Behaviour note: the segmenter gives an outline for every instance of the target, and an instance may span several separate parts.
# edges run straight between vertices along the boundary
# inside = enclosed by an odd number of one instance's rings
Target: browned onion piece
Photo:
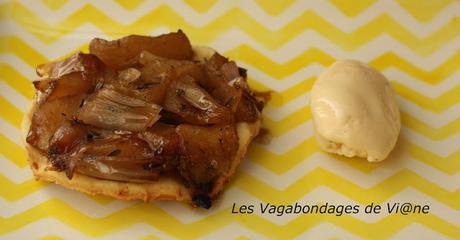
[[[187,101],[193,106],[201,110],[210,112],[214,112],[218,111],[221,106],[203,89],[196,84],[193,79],[187,76],[182,79],[176,83],[176,89],[177,87],[176,93],[182,97]]]
[[[71,73],[78,72],[84,72],[84,74],[93,74],[102,67],[98,58],[93,55],[89,54],[77,53],[63,60],[44,64],[38,66],[36,71],[39,76],[45,78],[54,79],[58,79],[63,76]]]
[[[118,72],[118,82],[122,85],[127,85],[135,81],[141,76],[141,72],[138,69],[134,68],[126,68],[128,69],[124,69]]]
[[[40,76],[45,77],[45,79],[34,81],[35,88],[41,92],[40,104],[45,100],[51,100],[62,97],[90,92],[100,79],[101,81],[104,70],[102,64],[94,55],[78,53],[73,55],[70,57],[61,61],[45,64],[38,67],[37,70]]]
[[[208,78],[202,79],[201,80],[200,84],[204,86],[207,91],[221,103],[232,110],[233,113],[235,113],[236,121],[255,122],[260,116],[259,108],[263,107],[254,97],[244,77],[240,76],[237,65],[233,61],[228,62],[227,59],[216,53],[206,62],[206,73]]]
[[[149,166],[150,162],[146,161],[139,161],[141,162],[132,161],[132,158],[128,157],[122,158],[117,158],[120,160],[125,160],[116,162],[112,161],[112,157],[103,156],[101,157],[95,157],[89,156],[79,161],[74,171],[78,172],[85,175],[103,179],[114,180],[119,181],[134,182],[153,181],[158,179],[161,172],[161,168],[155,169],[155,167],[150,170],[144,169],[144,166]],[[152,166],[156,166],[154,163]]]
[[[61,61],[52,62],[44,64],[38,66],[36,70],[38,75],[41,77],[55,79],[60,78],[60,77],[73,72],[80,72],[84,71],[84,66],[81,61],[81,58],[82,54],[75,54]]]
[[[74,72],[61,77],[57,80],[50,79],[37,81],[34,82],[35,88],[44,92],[47,100],[51,100],[66,96],[89,92],[88,91],[93,87],[94,83],[83,79],[81,74],[77,72]]]
[[[233,112],[235,112],[238,105],[242,97],[243,91],[242,87],[236,87],[232,85],[223,77],[222,73],[218,70],[213,68],[211,62],[206,63],[206,78],[198,79],[199,83],[221,104],[228,108]]]
[[[34,113],[32,117],[31,125],[26,141],[33,146],[45,151],[48,149],[49,144],[49,140],[56,130],[58,128],[63,125],[64,121],[71,119],[75,111],[81,103],[84,97],[84,94],[68,96],[53,100],[49,100],[38,106]]]
[[[178,115],[186,121],[186,122],[201,125],[222,123],[228,123],[233,121],[233,118],[230,112],[216,101],[203,89],[195,83],[191,77],[186,76],[173,82],[167,92],[164,104],[165,110],[172,112]]]
[[[69,157],[72,162],[69,167],[73,165],[74,171],[90,176],[106,179],[124,181],[157,180],[162,169],[163,161],[160,155],[156,155],[147,142],[134,135],[118,135],[114,134],[103,139],[96,139],[83,145]]]
[[[179,171],[182,177],[192,183],[199,186],[207,183],[211,181],[220,174],[224,174],[228,169],[233,158],[238,148],[238,138],[234,125],[228,125],[207,127],[182,124],[177,127],[176,130],[180,137],[181,141],[180,147],[181,153],[179,164]]]
[[[159,112],[161,111],[161,107],[155,104],[150,103],[120,93],[112,89],[104,88],[96,93],[93,97],[85,102],[77,114],[77,119],[87,124],[107,129],[137,131],[141,131],[153,125],[160,117]]]
[[[73,122],[67,121],[58,128],[50,139],[49,148],[48,152],[50,155],[61,154],[67,153],[69,151],[82,141],[86,136],[87,130],[82,126]]]
[[[131,64],[133,59],[139,55],[144,50],[161,57],[175,59],[191,59],[193,52],[189,41],[185,34],[181,31],[177,31],[179,32],[166,34],[155,37],[132,35],[113,41],[109,41],[97,38],[93,39],[90,43],[90,53],[94,54],[107,65],[117,69],[125,66]]]

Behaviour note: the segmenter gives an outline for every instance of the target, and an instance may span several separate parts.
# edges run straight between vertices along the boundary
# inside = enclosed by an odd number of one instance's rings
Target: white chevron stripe
[[[453,239],[444,235],[425,226],[418,223],[412,223],[391,237],[392,240],[397,240],[418,239],[428,239],[447,240],[453,240]]]
[[[352,18],[346,16],[333,5],[328,2],[306,1],[297,1],[280,14],[276,16],[272,16],[266,13],[258,4],[253,1],[220,1],[215,4],[205,13],[198,13],[188,5],[179,0],[167,1],[159,1],[145,2],[133,10],[127,10],[112,1],[86,1],[70,2],[60,9],[52,11],[39,2],[22,0],[22,4],[29,8],[32,12],[51,24],[61,21],[66,18],[87,3],[91,4],[110,17],[119,21],[123,24],[128,24],[133,22],[162,5],[166,5],[185,18],[186,21],[197,27],[202,27],[208,24],[232,9],[237,8],[254,18],[258,23],[271,30],[278,30],[285,26],[307,11],[312,11],[321,16],[328,21],[332,22],[340,29],[345,32],[352,32],[370,21],[382,15],[389,15],[392,17],[409,31],[420,38],[430,35],[449,22],[452,18],[460,16],[460,5],[456,2],[452,3],[439,12],[429,23],[421,23],[403,9],[400,5],[395,2],[383,0],[374,4],[357,16]],[[117,16],[124,16],[122,19]]]
[[[460,85],[460,70],[455,72],[439,83],[433,84],[426,83],[424,80],[415,78],[395,67],[389,67],[381,72],[390,80],[399,83],[428,97],[434,99],[455,87]],[[315,63],[309,65],[288,76],[281,79],[277,79],[261,71],[256,67],[243,61],[239,61],[239,64],[248,69],[250,74],[250,77],[256,81],[267,86],[276,91],[283,91],[292,87],[312,77],[316,77],[326,69],[326,66]]]
[[[430,84],[421,79],[414,78],[414,77],[394,67],[390,67],[381,72],[391,81],[397,82],[411,89],[421,93],[426,96],[430,98],[434,99],[455,87],[460,85],[460,69],[450,75],[437,84]]]
[[[265,204],[267,203],[238,188],[234,187],[226,190],[220,201],[216,201],[212,211],[199,210],[175,204],[162,202],[156,205],[166,211],[171,215],[184,224],[188,224],[199,221],[215,213],[226,211],[231,214],[233,203],[237,206],[246,205],[255,205],[254,214],[255,214],[269,221],[278,225],[284,225],[300,216],[295,214],[278,216],[260,212],[260,203]],[[374,200],[369,196],[369,203],[360,204],[326,186],[319,186],[295,201],[302,205],[309,204],[307,205],[327,203],[335,205],[344,205],[348,204],[355,205],[360,205],[361,209],[360,213],[350,216],[368,223],[376,223],[389,215],[382,210],[382,214],[364,214],[364,205],[369,204]],[[409,202],[422,205],[426,204],[430,206],[430,213],[438,217],[460,227],[460,223],[456,220],[460,218],[460,211],[453,209],[422,193],[415,189],[408,187],[389,198],[382,204],[382,208],[386,207],[385,203],[404,202]],[[289,204],[287,201],[282,204]]]
[[[2,30],[0,30],[0,36],[9,36],[13,35],[19,37],[36,51],[51,60],[62,57],[64,55],[74,51],[84,45],[89,43],[92,38],[98,37],[108,39],[109,37],[92,24],[83,24],[73,30],[68,34],[64,35],[60,38],[51,44],[46,44],[26,30],[19,24],[15,20],[1,20],[0,23]],[[55,31],[52,28],[45,31]]]
[[[211,240],[216,239],[235,239],[242,236],[246,237],[250,239],[270,239],[254,231],[249,228],[247,228],[238,223],[232,223],[207,234],[208,235],[198,238],[203,240],[207,239]]]
[[[2,118],[0,116],[0,133],[4,135],[10,140],[17,144],[18,146],[22,147],[25,145],[24,144],[21,133],[17,128],[13,126]]]
[[[120,201],[114,200],[107,204],[102,205],[98,203],[84,194],[79,192],[64,188],[54,184],[52,184],[44,188],[34,192],[21,199],[14,202],[10,202],[0,196],[0,217],[11,217],[27,210],[50,199],[56,198],[61,200],[68,204],[73,208],[86,215],[93,218],[101,218],[109,215],[115,212],[126,208],[136,204],[135,200],[130,202],[126,201]]]
[[[421,121],[431,126],[436,128],[440,128],[459,118],[460,118],[460,104],[458,103],[449,107],[449,108],[445,110],[441,113],[435,113],[429,110],[424,109],[418,105],[402,97],[397,96],[397,100],[399,104],[401,110],[407,113]]]
[[[282,80],[278,80],[264,72],[253,66],[243,61],[238,61],[238,65],[248,69],[249,74],[250,78],[266,86],[275,91],[284,91],[312,77],[316,77],[322,73],[326,69],[323,65],[316,63],[316,62],[304,67],[292,74],[286,77]],[[304,90],[307,91],[307,89]]]
[[[362,239],[351,232],[347,231],[342,228],[331,223],[325,222],[320,222],[320,223],[311,228],[305,232],[296,237],[295,239],[301,240],[310,239],[314,240],[323,239],[346,239],[350,240],[355,239]]]
[[[225,52],[241,45],[249,45],[274,61],[281,64],[293,59],[301,53],[311,48],[316,48],[321,50],[337,59],[346,58],[353,58],[368,62],[378,57],[387,52],[395,52],[413,65],[426,70],[432,70],[454,54],[460,49],[460,37],[455,38],[433,53],[428,56],[421,56],[391,37],[386,34],[382,34],[361,47],[353,51],[345,51],[326,38],[314,31],[308,30],[301,33],[276,50],[268,50],[240,29],[230,29],[222,34],[209,44],[212,47],[219,50],[219,52]],[[23,29],[23,27],[13,21],[7,20],[0,21],[6,27],[0,31],[0,36],[16,35],[28,42],[34,49],[50,59],[54,59],[72,51],[84,44],[94,37],[100,37],[107,38],[104,33],[91,23],[87,23],[80,26],[75,30],[64,36],[55,42],[50,44],[44,44],[34,36]],[[167,32],[167,28],[154,29],[152,32],[157,33]],[[195,44],[202,45],[207,43],[197,43]],[[232,42],[227,40],[232,38]],[[69,41],[62,40],[67,38]]]
[[[307,92],[287,102],[284,102],[282,106],[276,107],[278,106],[273,106],[269,101],[268,103],[263,110],[262,115],[266,116],[275,121],[280,121],[288,116],[304,107],[309,106],[310,100],[310,92],[305,91]]]
[[[459,150],[460,146],[460,132],[459,132],[441,140],[432,140],[404,126],[401,130],[401,134],[408,138],[411,142],[415,143],[419,146],[431,151],[442,157],[446,157],[458,150]]]
[[[306,140],[314,136],[312,120],[310,120],[300,125],[277,137],[272,138],[268,144],[260,144],[261,147],[271,152],[279,155],[285,153]],[[447,157],[460,148],[460,133],[455,133],[450,136],[440,140],[432,140],[414,131],[403,125],[401,129],[401,134],[410,141],[443,157]]]
[[[306,140],[314,136],[314,131],[313,124],[311,120],[309,120],[288,131],[280,136],[271,138],[269,144],[257,144],[261,147],[275,154],[281,155],[287,152],[293,148],[300,144]]]
[[[14,88],[12,88],[4,81],[3,81],[0,76],[0,95],[12,103],[17,108],[23,111],[27,110],[29,108],[30,104],[30,100],[29,100],[25,97],[17,92]]]
[[[9,179],[11,181],[16,184],[20,184],[24,182],[33,178],[33,176],[29,166],[23,167],[25,168],[20,168],[18,167],[9,160],[2,154],[0,154],[0,175],[2,175]]]
[[[175,239],[162,231],[148,224],[136,224],[120,230],[113,232],[102,237],[91,237],[82,233],[76,229],[74,229],[54,218],[44,218],[33,222],[17,230],[8,233],[0,237],[0,239],[40,239],[50,235],[62,237],[64,239],[87,239],[110,240],[141,239],[139,238],[153,235],[161,238],[162,239]]]
[[[30,66],[23,60],[16,55],[11,53],[8,53],[4,54],[0,54],[0,64],[7,64],[9,65],[23,76],[31,81],[35,79],[38,79],[38,76],[36,74],[35,69]]]
[[[241,45],[248,45],[257,50],[275,62],[282,64],[287,62],[298,56],[301,53],[311,48],[316,48],[337,59],[350,58],[368,62],[388,52],[397,53],[398,56],[404,56],[405,60],[418,67],[430,71],[434,69],[458,51],[460,44],[460,37],[457,37],[448,42],[443,46],[439,48],[429,56],[421,56],[409,48],[390,36],[384,33],[358,48],[352,51],[346,51],[333,43],[327,38],[314,31],[308,30],[303,31],[279,48],[272,50],[267,49],[240,29],[234,28],[219,36],[216,40],[212,41],[209,45],[220,52],[225,52]],[[227,40],[232,38],[232,42]]]
[[[378,168],[369,173],[363,172],[342,161],[321,152],[317,152],[300,162],[294,167],[282,174],[277,174],[252,161],[247,161],[243,162],[242,169],[246,173],[255,177],[261,181],[279,190],[284,190],[314,170],[320,168],[331,172],[363,188],[369,189],[375,186],[390,177],[405,169],[412,171],[427,180],[449,191],[454,191],[460,187],[460,171],[454,174],[450,175],[430,166],[403,153],[399,153],[400,149],[396,149],[397,152],[392,153],[389,158],[380,164]]]

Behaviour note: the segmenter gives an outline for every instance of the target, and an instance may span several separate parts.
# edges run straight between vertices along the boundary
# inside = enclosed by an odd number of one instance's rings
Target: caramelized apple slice
[[[176,131],[180,137],[181,142],[180,147],[180,151],[181,155],[179,163],[179,171],[182,177],[191,183],[196,186],[202,186],[214,180],[218,176],[226,173],[234,156],[238,149],[238,137],[234,125],[226,125],[207,127],[182,124],[177,127]]]

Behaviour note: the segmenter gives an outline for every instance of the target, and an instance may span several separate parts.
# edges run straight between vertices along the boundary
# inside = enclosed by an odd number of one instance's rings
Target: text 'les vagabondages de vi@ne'
[[[372,202],[366,205],[348,204],[332,204],[328,203],[316,204],[304,204],[296,202],[292,204],[279,204],[263,203],[262,202],[255,204],[241,204],[233,203],[231,211],[232,214],[253,214],[257,213],[262,214],[267,214],[279,216],[295,214],[325,214],[337,216],[363,214],[398,214],[402,215],[419,214],[428,214],[430,211],[430,206],[425,204],[418,204],[407,202],[392,202],[377,204]]]

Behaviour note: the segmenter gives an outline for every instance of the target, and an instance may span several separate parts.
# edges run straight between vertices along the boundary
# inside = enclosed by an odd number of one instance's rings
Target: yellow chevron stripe
[[[243,44],[237,47],[226,52],[225,54],[232,58],[248,63],[271,76],[276,79],[281,79],[286,77],[313,63],[317,63],[324,66],[328,66],[332,64],[336,59],[319,49],[315,48],[311,48],[301,53],[294,58],[283,64],[279,64],[250,46]]]
[[[239,236],[241,237],[238,237],[234,240],[251,240],[251,238],[243,236]]]
[[[218,0],[202,0],[198,1],[194,0],[185,0],[182,2],[186,3],[197,12],[202,13],[207,12],[210,8],[214,6],[217,1]]]
[[[48,62],[48,59],[42,55],[37,51],[31,47],[21,39],[16,36],[2,36],[0,39],[0,54],[9,53],[14,53],[18,57],[22,59],[34,68],[39,64],[43,63]],[[2,7],[0,4],[0,15],[1,13]]]
[[[278,80],[286,77],[313,63],[317,63],[327,67],[335,61],[335,58],[317,48],[311,48],[303,52],[288,62],[281,64],[275,62],[250,46],[245,45],[241,45],[224,53],[232,58],[240,60],[248,63]],[[394,53],[390,52],[385,53],[370,61],[369,64],[379,70],[383,70],[389,67],[395,67],[407,73],[420,80],[430,84],[437,84],[449,76],[460,68],[460,62],[457,60],[460,59],[460,51],[459,51],[431,71],[427,71],[419,68],[413,65],[403,58]]]
[[[422,1],[416,0],[398,0],[399,5],[407,11],[418,20],[424,22],[429,21],[441,11],[449,4],[456,1],[452,0],[433,1],[427,0]],[[350,5],[350,1],[342,0],[331,0],[330,2],[339,10],[348,16],[356,16],[360,14],[376,2],[375,0],[366,0],[354,1]],[[278,15],[285,11],[289,7],[296,1],[291,0],[275,1],[266,1],[256,0],[256,3],[266,12],[271,15]],[[185,0],[183,1],[196,11],[202,13],[207,12],[216,2],[216,0],[197,1],[189,0]],[[68,0],[43,0],[50,8],[55,9],[60,8]],[[132,2],[135,3],[129,3],[132,1],[120,0],[116,0],[120,5],[128,10],[131,10],[139,6],[138,0]]]
[[[363,11],[370,7],[370,6],[376,2],[375,0],[369,0],[353,1],[350,5],[350,1],[344,0],[330,0],[331,3],[345,14],[345,15],[350,16],[355,16],[359,14]]]
[[[403,58],[394,53],[386,53],[375,59],[369,62],[373,66],[380,71],[389,67],[394,66],[418,79],[431,84],[436,84],[440,82],[445,79],[460,68],[460,64],[458,60],[460,57],[460,51],[457,51],[454,55],[449,58],[437,67],[431,71],[427,71],[416,67]]]
[[[398,3],[407,11],[412,15],[419,21],[426,22],[430,21],[433,17],[437,15],[441,10],[454,1],[450,0],[442,0],[438,1],[422,0],[421,1],[415,0],[397,0]]]
[[[145,1],[139,0],[128,0],[130,1],[124,0],[115,0],[120,6],[128,10],[133,10],[139,7],[139,5],[143,3]]]
[[[251,217],[251,219],[244,222],[247,227],[260,233],[264,233],[277,239],[293,238],[311,228],[320,222],[329,222],[355,234],[365,239],[388,239],[392,236],[411,223],[419,223],[428,226],[436,231],[449,236],[456,236],[459,232],[459,228],[452,224],[448,223],[433,215],[427,215],[423,216],[413,215],[407,217],[400,217],[393,215],[391,215],[375,223],[365,223],[359,220],[349,216],[343,216],[339,217],[327,215],[314,214],[316,215],[303,215],[289,222],[289,224],[281,227],[266,220],[260,217]]]
[[[425,22],[429,21],[448,5],[456,0],[447,0],[435,1],[425,0],[421,1],[417,0],[397,0],[401,7],[407,11],[418,20]],[[376,0],[362,0],[358,1],[336,0],[330,0],[331,3],[339,10],[348,16],[356,16],[360,14],[376,2]],[[285,11],[289,7],[296,1],[291,0],[277,1],[266,1],[256,0],[257,4],[265,11],[271,15],[278,15]],[[184,1],[197,11],[204,12],[210,9],[215,3],[215,1],[200,1],[186,0]],[[196,7],[197,4],[200,7]]]
[[[460,188],[453,192],[449,192],[444,189],[409,170],[402,170],[379,183],[369,189],[363,188],[348,180],[322,168],[316,168],[283,190],[279,190],[245,172],[241,174],[231,184],[240,188],[263,201],[278,204],[293,203],[308,193],[321,186],[326,186],[338,192],[359,203],[364,204],[368,203],[371,198],[374,203],[381,203],[386,201],[397,193],[409,187],[414,188],[428,195],[432,198],[454,209],[460,209]],[[405,178],[405,182],[400,180]]]
[[[460,117],[443,126],[439,128],[434,128],[428,125],[407,113],[401,112],[402,123],[406,126],[413,130],[433,140],[442,140],[448,137],[460,132]]]
[[[448,156],[447,157],[443,157],[431,152],[430,151],[419,146],[415,144],[408,144],[407,148],[410,154],[415,158],[423,162],[444,172],[450,174],[454,174],[460,170],[460,148]]]
[[[62,7],[62,6],[68,2],[68,0],[41,0],[41,2],[47,6],[49,8],[53,10],[57,10]]]
[[[72,208],[62,201],[56,200],[49,200],[17,215],[9,218],[0,218],[0,224],[4,227],[0,230],[0,234],[16,230],[32,222],[43,218],[52,217],[57,219],[87,235],[95,237],[106,235],[137,223],[146,223],[156,227],[180,239],[196,238],[206,234],[210,231],[226,226],[236,220],[227,217],[231,209],[227,208],[202,220],[189,224],[184,224],[155,206],[151,204],[139,204],[122,210],[103,218],[97,219],[90,218]],[[363,222],[355,218],[348,216],[337,217],[333,215],[305,214],[291,221],[286,225],[278,225],[256,215],[238,215],[236,219],[240,224],[260,233],[277,238],[293,237],[309,229],[321,221],[330,222],[363,237],[372,235],[376,236],[389,237],[412,222],[418,222],[448,236],[458,236],[460,232],[459,228],[431,214],[427,215],[410,215],[403,218],[396,215],[390,215],[382,219],[375,224]],[[289,227],[289,231],[285,231],[285,227]],[[389,226],[384,228],[379,226]]]
[[[196,43],[209,43],[211,39],[215,39],[220,34],[230,28],[238,27],[267,48],[274,49],[279,47],[303,31],[311,29],[325,36],[345,50],[353,50],[367,43],[382,33],[386,33],[407,46],[419,54],[427,56],[460,34],[460,21],[451,21],[430,36],[421,39],[415,36],[388,15],[382,15],[372,20],[352,33],[345,33],[315,13],[309,10],[278,31],[272,32],[239,9],[232,9],[226,12],[201,29],[194,27],[168,6],[163,5],[155,9],[131,24],[123,25],[107,16],[100,10],[90,5],[86,5],[64,20],[51,26],[17,2],[0,4],[0,17],[4,18],[7,14],[6,10],[15,9],[15,14],[11,17],[22,16],[28,16],[29,20],[27,22],[16,19],[25,29],[46,43],[52,42],[84,23],[92,23],[111,37],[119,37],[128,33],[147,33],[153,29],[166,26],[171,29],[180,28],[187,32],[190,38],[194,39]],[[36,29],[47,29],[46,35],[41,33]],[[233,21],[236,17],[240,21]],[[278,38],[272,38],[275,34]],[[52,31],[52,29],[60,29]]]
[[[287,8],[295,2],[294,0],[273,1],[270,1],[256,0],[256,2],[264,11],[273,16],[278,15],[285,11],[286,9]]]
[[[160,239],[162,238],[158,237],[152,235],[148,235],[150,236],[141,237],[140,240],[162,240]]]
[[[50,235],[51,236],[46,236],[39,239],[41,240],[63,240],[65,239],[58,236]]]
[[[25,149],[19,146],[15,143],[10,140],[5,136],[2,134],[0,134],[0,154],[2,154],[17,166],[21,168],[25,167],[28,164],[26,159],[27,153],[26,155]]]
[[[273,137],[279,137],[283,135],[289,131],[295,128],[304,123],[312,118],[310,109],[310,105],[308,105],[303,107],[297,111],[291,114],[279,121],[275,121],[265,116],[263,120],[263,125],[266,129],[270,129],[270,135]]]
[[[393,87],[399,95],[413,102],[421,107],[434,112],[440,113],[446,110],[451,106],[455,105],[456,103],[460,102],[460,95],[458,94],[460,91],[460,84],[450,89],[441,95],[433,99],[425,96],[397,82],[392,82]]]
[[[0,64],[0,71],[2,75],[0,77],[2,81],[3,81],[13,88],[19,93],[24,96],[30,99],[32,99],[35,91],[32,83],[8,64]]]
[[[0,183],[2,187],[0,190],[0,196],[10,201],[16,201],[21,199],[32,193],[42,189],[42,188],[46,187],[50,183],[40,181],[40,182],[34,179],[30,179],[22,183],[18,184],[14,183],[0,173]],[[101,205],[107,205],[117,200],[111,198],[103,196],[98,196],[86,195],[90,198],[96,202]],[[27,165],[22,167],[28,167]],[[25,161],[25,157],[23,160]]]
[[[0,109],[2,109],[2,111],[0,114],[0,116],[13,125],[20,130],[20,126],[23,115],[24,114],[20,111],[13,105],[2,96],[0,96]]]
[[[9,201],[16,201],[21,199],[28,195],[41,189],[47,186],[49,184],[44,182],[31,179],[19,184],[16,184],[12,182],[7,178],[0,174],[0,183],[2,184],[0,190],[0,196],[5,199]]]

